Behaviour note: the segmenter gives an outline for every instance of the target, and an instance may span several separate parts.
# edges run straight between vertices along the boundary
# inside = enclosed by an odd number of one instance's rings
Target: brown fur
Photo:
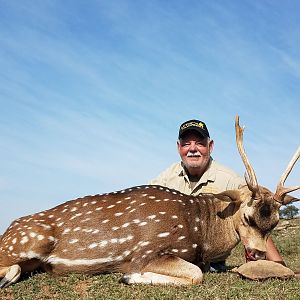
[[[51,273],[64,274],[71,272],[96,273],[119,272],[125,273],[142,272],[149,269],[151,265],[159,265],[158,273],[165,269],[165,274],[170,274],[163,263],[173,256],[196,265],[202,265],[210,261],[227,257],[241,239],[246,247],[252,251],[265,252],[265,238],[278,222],[278,204],[272,200],[272,193],[265,188],[261,188],[261,193],[265,195],[265,199],[261,201],[253,200],[247,187],[234,191],[229,191],[219,194],[201,194],[195,197],[186,195],[174,190],[159,186],[141,186],[121,191],[103,195],[88,196],[70,201],[48,210],[21,218],[13,222],[1,238],[0,247],[0,269],[4,270],[13,265],[20,265],[22,271],[30,271],[41,266]],[[177,267],[170,270],[175,274],[182,273],[182,261]]]

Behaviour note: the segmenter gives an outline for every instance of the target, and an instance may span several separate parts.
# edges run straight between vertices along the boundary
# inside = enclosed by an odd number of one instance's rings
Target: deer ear
[[[222,201],[228,202],[232,202],[232,201],[236,202],[240,202],[241,200],[241,195],[239,191],[237,190],[229,190],[225,191],[215,195],[215,197]]]
[[[289,195],[285,195],[282,202],[283,205],[286,205],[293,202],[300,201],[300,199],[295,197],[293,197]]]

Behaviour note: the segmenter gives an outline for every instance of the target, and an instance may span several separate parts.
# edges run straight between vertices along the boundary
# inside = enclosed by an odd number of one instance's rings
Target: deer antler
[[[283,202],[284,198],[284,197],[287,193],[300,189],[300,185],[296,186],[288,187],[284,187],[284,184],[286,179],[290,173],[293,167],[300,156],[300,147],[298,147],[297,151],[296,151],[288,165],[286,169],[282,175],[279,182],[277,186],[276,192],[273,197],[275,201],[279,202],[283,204],[288,204]]]
[[[239,122],[239,117],[237,114],[235,122],[236,135],[236,139],[237,147],[245,167],[248,174],[248,178],[245,174],[245,177],[248,187],[253,193],[254,198],[258,197],[258,185],[256,176],[254,170],[251,165],[248,159],[245,151],[243,145],[243,134],[244,128],[240,127]]]

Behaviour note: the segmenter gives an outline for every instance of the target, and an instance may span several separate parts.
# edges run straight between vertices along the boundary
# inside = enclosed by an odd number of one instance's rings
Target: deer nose
[[[266,252],[261,251],[257,250],[256,249],[254,256],[256,260],[262,260],[266,259]]]
[[[245,249],[245,255],[247,263],[249,261],[263,260],[266,259],[266,253],[265,251],[261,251],[256,249],[252,249],[247,247]]]

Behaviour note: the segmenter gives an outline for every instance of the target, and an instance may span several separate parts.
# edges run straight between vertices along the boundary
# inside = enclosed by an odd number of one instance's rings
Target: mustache
[[[187,153],[187,157],[201,157],[202,156],[200,152],[196,151],[198,152],[189,152]]]

